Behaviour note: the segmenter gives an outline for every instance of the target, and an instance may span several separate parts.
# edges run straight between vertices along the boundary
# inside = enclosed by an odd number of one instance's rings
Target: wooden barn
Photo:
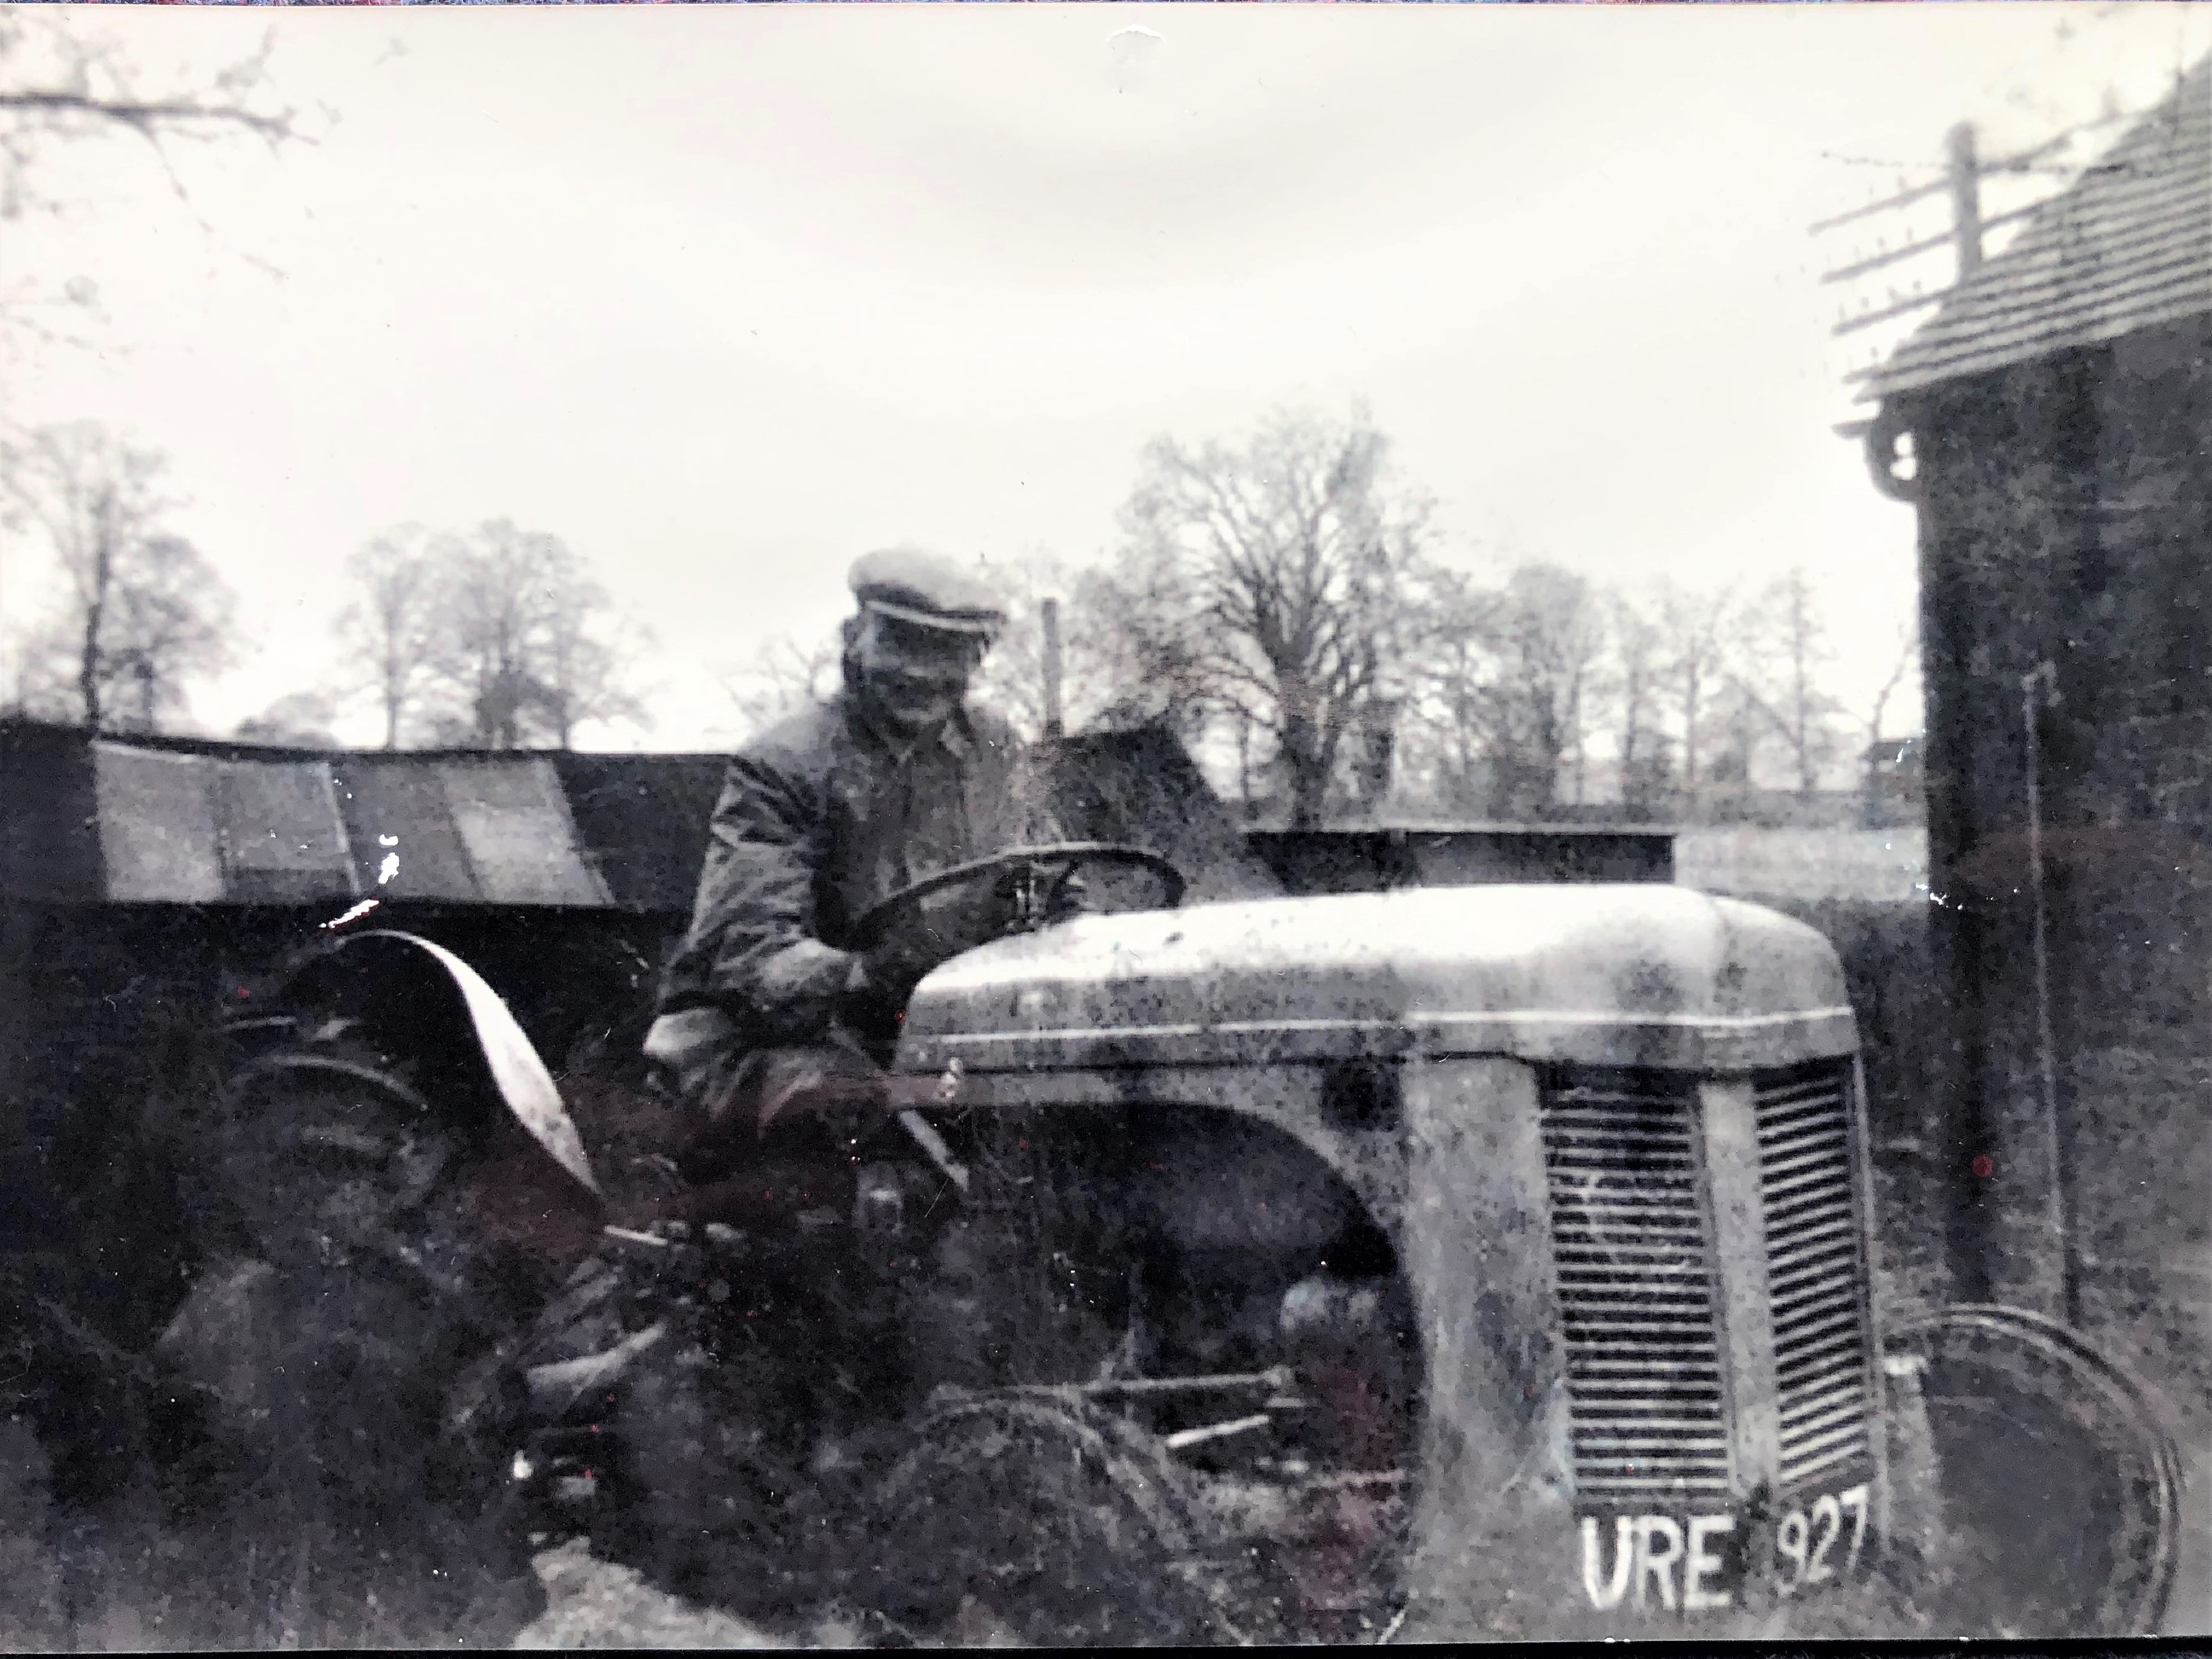
[[[1927,710],[1925,775],[1935,958],[1956,1037],[1945,1075],[1930,1080],[1931,1145],[1954,1201],[1951,1260],[1958,1293],[2069,1313],[2143,1258],[2203,1248],[2202,1088],[2212,1056],[2212,94],[2208,59],[2065,191],[2035,209],[2009,247],[1984,261],[1962,248],[1961,276],[1929,320],[1867,379],[1879,409],[1865,435],[1876,487],[1917,506]]]

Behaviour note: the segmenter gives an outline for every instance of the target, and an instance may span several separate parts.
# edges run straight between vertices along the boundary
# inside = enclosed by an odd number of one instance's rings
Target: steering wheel
[[[879,944],[901,915],[913,911],[925,900],[955,887],[975,886],[1010,875],[1013,878],[1013,911],[1007,931],[1030,931],[1056,919],[1052,901],[1074,871],[1088,864],[1139,867],[1160,881],[1164,908],[1172,909],[1180,903],[1187,884],[1182,874],[1170,860],[1149,850],[1125,844],[1083,841],[1016,847],[985,858],[949,868],[908,885],[871,906],[852,926],[852,938],[863,950]]]

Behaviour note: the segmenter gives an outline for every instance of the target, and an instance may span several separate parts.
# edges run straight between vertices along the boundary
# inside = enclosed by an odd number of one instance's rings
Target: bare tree
[[[1196,602],[1171,562],[1161,561],[1086,572],[1078,578],[1073,598],[1072,622],[1064,618],[1063,635],[1076,634],[1087,639],[1094,654],[1088,691],[1095,711],[1091,723],[1122,726],[1160,724],[1188,741],[1198,741],[1216,717],[1228,717],[1241,736],[1250,767],[1254,749],[1264,741],[1252,708],[1259,699],[1212,676],[1205,634],[1192,621]]]
[[[1706,757],[1698,802],[1708,817],[1726,817],[1740,814],[1754,784],[1759,760],[1772,729],[1765,711],[1750,693],[1742,678],[1729,673],[1713,687],[1705,718]]]
[[[146,541],[135,560],[118,572],[110,596],[110,624],[98,646],[106,687],[106,699],[119,728],[151,732],[163,715],[182,705],[188,676],[216,671],[229,662],[232,603],[228,590],[196,547],[179,536],[161,536]]]
[[[1606,623],[1601,596],[1584,578],[1555,566],[1534,562],[1519,566],[1498,587],[1486,586],[1462,572],[1429,568],[1407,592],[1418,621],[1418,645],[1411,657],[1413,750],[1429,772],[1438,805],[1456,812],[1476,810],[1518,816],[1540,815],[1557,806],[1563,784],[1578,802],[1587,793],[1588,739],[1595,726]]]
[[[434,673],[473,743],[507,749],[521,746],[526,716],[544,693],[533,671],[543,609],[538,589],[547,567],[560,558],[555,537],[525,535],[507,521],[489,521],[472,533],[440,536],[434,552],[440,568],[440,619]]]
[[[1197,690],[1186,664],[1159,657],[1152,647],[1178,637],[1146,610],[1146,596],[1128,584],[1114,580],[1098,567],[1073,565],[1039,548],[993,569],[990,578],[1005,602],[1007,617],[981,667],[975,688],[977,700],[998,711],[1027,740],[1042,736],[1044,724],[1042,606],[1050,598],[1059,609],[1063,728],[1072,732],[1101,725],[1145,722],[1190,712]]]
[[[1462,572],[1440,569],[1429,572],[1420,597],[1420,627],[1410,670],[1409,757],[1426,770],[1436,805],[1453,813],[1468,814],[1492,806],[1493,710],[1500,669],[1501,597]]]
[[[840,681],[842,641],[835,632],[808,645],[786,635],[776,639],[750,661],[722,669],[720,677],[750,733],[757,732],[812,703],[824,701],[835,694]]]
[[[54,151],[114,136],[141,142],[178,197],[190,207],[190,196],[176,163],[176,146],[247,138],[276,149],[293,141],[314,142],[301,112],[283,101],[268,73],[269,40],[241,59],[210,70],[149,77],[115,40],[95,33],[88,12],[0,5],[0,225],[34,214],[57,215],[70,205],[46,179]],[[52,336],[41,317],[90,304],[95,288],[80,275],[58,284],[36,275],[0,290],[0,334],[21,329]]]
[[[1651,605],[1629,592],[1612,591],[1606,596],[1611,647],[1611,683],[1618,705],[1617,754],[1623,802],[1633,810],[1649,813],[1663,809],[1672,789],[1671,743],[1660,721],[1667,667],[1665,633]]]
[[[1699,806],[1705,781],[1706,750],[1714,699],[1722,688],[1729,662],[1728,643],[1735,621],[1735,606],[1726,590],[1696,590],[1662,580],[1657,588],[1657,625],[1661,629],[1665,701],[1674,716],[1681,746],[1681,789],[1692,812]]]
[[[1124,510],[1125,559],[1103,578],[1146,678],[1191,710],[1240,714],[1270,739],[1285,778],[1293,826],[1314,826],[1323,815],[1344,740],[1401,648],[1406,620],[1399,593],[1425,536],[1425,505],[1389,488],[1384,473],[1386,441],[1359,411],[1345,422],[1291,411],[1273,415],[1241,447],[1212,441],[1194,450],[1163,437],[1144,451],[1139,482]]]
[[[195,547],[162,527],[174,505],[160,487],[167,463],[157,453],[126,444],[96,423],[39,427],[21,440],[0,444],[0,482],[9,501],[9,524],[43,541],[59,565],[68,594],[62,610],[29,645],[28,656],[70,662],[77,714],[88,727],[149,730],[182,702],[187,678],[222,667],[228,658],[231,593]]]
[[[1501,688],[1520,703],[1528,745],[1545,781],[1556,780],[1564,768],[1577,805],[1586,798],[1589,703],[1605,639],[1603,611],[1586,579],[1558,567],[1539,564],[1522,566],[1511,573],[1505,590],[1502,641],[1508,662]],[[1548,807],[1554,798],[1548,790],[1534,804]]]
[[[1603,637],[1601,615],[1587,580],[1556,566],[1531,563],[1514,569],[1497,598],[1491,624],[1497,669],[1482,705],[1497,803],[1516,815],[1540,814],[1556,805],[1563,780],[1580,802],[1586,790],[1587,704]]]
[[[495,748],[548,741],[567,748],[580,725],[593,721],[643,723],[646,710],[625,677],[643,650],[643,636],[616,615],[608,594],[560,537],[491,519],[465,535],[439,536],[428,553],[435,566],[435,623],[428,677],[445,698],[449,731],[458,724],[473,742]]]
[[[348,562],[347,577],[355,594],[339,615],[336,626],[349,691],[366,691],[374,697],[385,723],[384,747],[397,748],[410,714],[418,708],[439,655],[439,570],[427,530],[410,524],[381,533],[357,549]]]
[[[334,749],[340,746],[330,729],[337,716],[336,699],[322,692],[297,692],[280,697],[260,713],[241,721],[233,734],[240,740],[301,748]]]
[[[980,669],[975,686],[975,699],[997,711],[1027,740],[1041,736],[1044,724],[1044,657],[1042,606],[1048,599],[1057,602],[1060,614],[1064,726],[1079,729],[1085,722],[1097,677],[1087,663],[1092,630],[1082,626],[1077,587],[1080,576],[1047,552],[1034,549],[1023,558],[993,568],[990,578],[1006,608],[1006,618]],[[1072,687],[1077,708],[1071,711],[1065,700]]]
[[[1867,721],[1866,757],[1870,766],[1875,753],[1884,741],[1887,711],[1895,694],[1919,669],[1920,643],[1917,622],[1910,621],[1899,630],[1899,648],[1890,672],[1875,695]],[[1920,722],[1913,722],[1916,730]]]
[[[110,432],[90,422],[40,428],[0,450],[0,469],[11,499],[13,524],[34,526],[56,557],[70,590],[70,618],[56,630],[53,642],[72,651],[78,713],[86,724],[98,729],[103,723],[103,691],[107,681],[102,654],[118,569],[130,548],[145,542],[169,504],[158,492],[166,462],[157,453],[122,444]]]
[[[587,722],[648,726],[652,722],[643,698],[631,682],[636,666],[648,658],[653,641],[648,630],[617,609],[603,585],[586,577],[556,586],[549,595],[540,680],[544,691],[544,711],[556,748],[572,748],[576,728]]]
[[[74,656],[62,631],[54,626],[14,626],[0,641],[0,664],[4,664],[8,688],[0,698],[0,713],[56,723],[70,722],[82,717],[82,703],[77,686]]]
[[[1814,792],[1839,744],[1833,721],[1842,708],[1820,683],[1820,674],[1831,655],[1816,593],[1804,569],[1795,566],[1761,591],[1743,620],[1746,645],[1743,671],[1734,677],[1737,693],[1763,718],[1785,747],[1800,793]]]

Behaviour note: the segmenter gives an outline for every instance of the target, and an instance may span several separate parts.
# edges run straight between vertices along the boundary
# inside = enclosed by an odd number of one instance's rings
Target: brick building
[[[2037,208],[2009,247],[1984,262],[1970,257],[1937,312],[1867,379],[1878,410],[1865,435],[1876,486],[1917,507],[1927,709],[1924,761],[1936,963],[1958,1032],[1934,1130],[1954,1202],[1952,1262],[1961,1294],[2073,1311],[2080,1263],[2094,1264],[2126,1147],[2112,1143],[2130,1121],[2111,1083],[2114,1053],[2151,1054],[2169,1068],[2202,1066],[2212,1040],[2212,60],[2206,61],[2065,191]]]

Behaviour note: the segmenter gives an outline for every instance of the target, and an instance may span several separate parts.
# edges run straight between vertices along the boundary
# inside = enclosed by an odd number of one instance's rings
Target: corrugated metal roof
[[[469,752],[303,751],[183,740],[95,737],[85,731],[0,720],[0,891],[9,898],[59,902],[342,906],[357,897],[446,905],[688,911],[725,758],[697,755],[605,757]]]
[[[386,758],[348,755],[336,764],[339,793],[361,891],[380,900],[476,903],[483,899],[468,854],[447,805],[444,781],[429,762],[408,754]]]
[[[593,868],[617,904],[625,908],[674,912],[688,911],[692,904],[707,839],[708,822],[727,769],[727,758],[718,755],[620,755],[560,753],[551,758],[562,782],[570,814]]]
[[[501,762],[441,762],[434,767],[444,785],[447,806],[469,857],[482,898],[492,903],[599,907],[610,902],[605,887],[585,862],[559,778],[549,760],[537,758]]]
[[[2185,76],[2172,95],[2130,129],[2100,161],[2032,215],[2014,242],[1949,293],[1935,315],[1869,379],[1862,398],[1885,398],[2212,311],[2212,57]]]
[[[334,793],[331,768],[326,762],[209,761],[219,816],[227,895],[242,903],[289,904],[353,898],[356,882]]]
[[[227,897],[216,808],[212,796],[214,763],[201,759],[95,742],[93,746],[99,838],[104,862],[106,897],[122,901],[200,903],[220,901]]]
[[[518,755],[435,756],[387,754],[346,755],[337,762],[338,784],[362,892],[384,899],[603,908],[611,901],[579,841],[558,776],[546,757]]]

